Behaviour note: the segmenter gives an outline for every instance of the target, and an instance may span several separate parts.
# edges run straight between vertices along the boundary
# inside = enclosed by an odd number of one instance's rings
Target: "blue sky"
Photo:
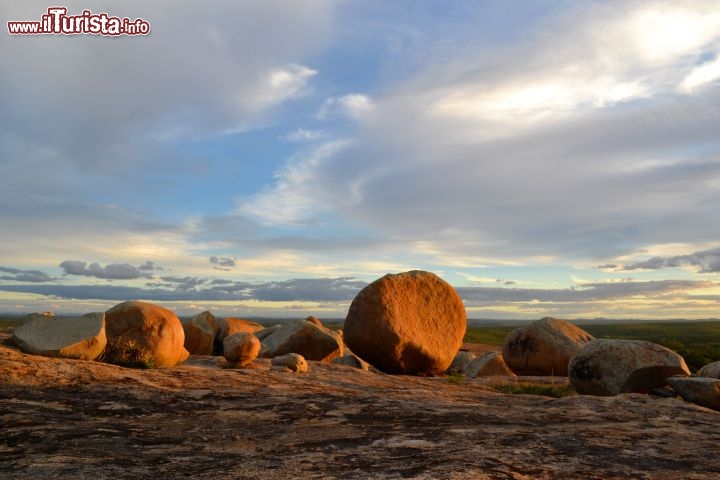
[[[185,314],[206,309],[239,316],[342,317],[361,286],[387,273],[418,269],[432,270],[458,288],[472,318],[537,318],[548,315],[569,318],[716,318],[720,309],[720,8],[716,1],[396,1],[280,1],[236,2],[219,0],[203,3],[180,1],[66,2],[71,15],[89,10],[148,20],[153,30],[149,36],[108,38],[97,36],[2,36],[0,82],[0,312],[102,310],[128,298],[155,301]],[[38,20],[50,5],[30,1],[2,3],[1,21]]]

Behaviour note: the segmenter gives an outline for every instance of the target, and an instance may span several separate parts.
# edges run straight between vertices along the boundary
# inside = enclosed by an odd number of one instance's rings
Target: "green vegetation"
[[[464,383],[465,379],[465,375],[461,373],[455,372],[448,375],[448,381],[451,383],[456,384],[460,384]]]
[[[10,316],[0,316],[0,329],[16,327],[22,321],[22,317]]]
[[[575,395],[577,395],[576,391],[569,385],[536,384],[528,383],[509,383],[505,384],[491,385],[491,387],[503,393],[518,394],[525,394],[546,396],[556,398],[560,398]]]
[[[654,322],[608,323],[579,326],[597,338],[644,340],[662,345],[682,355],[692,372],[709,363],[720,360],[720,321],[675,321],[671,322]],[[477,343],[493,345],[502,345],[507,335],[517,327],[510,326],[490,326],[486,327],[468,327],[464,341],[470,343]]]

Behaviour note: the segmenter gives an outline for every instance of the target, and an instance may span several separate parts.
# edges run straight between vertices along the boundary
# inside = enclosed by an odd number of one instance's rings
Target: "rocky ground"
[[[584,479],[720,479],[720,456],[716,455],[720,437],[720,413],[672,399],[633,394],[607,398],[577,396],[555,399],[540,396],[499,394],[478,379],[457,384],[445,379],[379,375],[342,366],[311,362],[310,373],[300,375],[269,371],[269,360],[259,360],[247,369],[221,369],[222,360],[214,357],[193,357],[189,364],[171,369],[135,370],[86,361],[51,359],[23,354],[7,345],[0,346],[0,479],[44,478],[141,479],[295,478]]]

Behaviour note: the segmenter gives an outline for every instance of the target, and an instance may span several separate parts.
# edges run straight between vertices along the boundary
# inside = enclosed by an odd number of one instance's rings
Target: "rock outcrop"
[[[248,365],[256,359],[261,349],[261,342],[254,334],[246,332],[238,332],[226,337],[223,344],[224,357],[228,362],[242,366]]]
[[[213,352],[213,346],[216,335],[218,331],[218,325],[214,316],[211,312],[206,311],[192,317],[183,323],[184,334],[185,334],[184,346],[190,355],[211,355]]]
[[[283,325],[262,340],[262,349],[260,355],[265,358],[272,358],[289,353],[297,353],[309,360],[329,362],[343,355],[343,342],[339,335],[322,326],[318,326],[315,322],[303,320],[293,320]]]
[[[704,366],[697,373],[698,376],[703,377],[713,378],[720,379],[720,361],[717,361]]]
[[[432,273],[421,271],[412,271],[403,273],[387,275],[369,284],[356,296],[351,305],[344,324],[344,338],[349,347],[359,356],[382,371],[391,374],[412,374],[433,375],[442,373],[447,369],[462,344],[466,328],[466,313],[461,299],[453,287]]]
[[[537,376],[568,376],[568,364],[571,358],[579,352],[593,337],[582,329],[564,320],[546,317],[523,327],[517,328],[509,334],[504,343],[502,350],[502,354],[506,364],[518,375]]]
[[[287,371],[297,373],[304,373],[308,372],[309,368],[307,360],[301,355],[294,353],[289,353],[281,356],[274,357],[271,361],[272,370],[279,371]]]
[[[690,372],[682,356],[664,347],[647,341],[598,339],[588,343],[569,363],[569,378],[576,391],[581,394],[608,396],[631,392],[646,393],[651,389],[666,386],[666,378],[677,375],[689,376]]]
[[[93,360],[99,356],[105,348],[106,344],[105,314],[101,312],[71,318],[40,315],[30,317],[23,323],[14,329],[13,336],[14,342],[26,353],[51,357],[62,357],[89,360]]]
[[[218,329],[215,339],[215,343],[213,353],[216,355],[223,355],[223,342],[226,337],[235,333],[243,332],[252,333],[254,334],[264,329],[263,326],[255,322],[249,320],[231,317],[223,318],[217,317]]]
[[[720,411],[720,379],[701,377],[669,377],[666,382],[686,401],[709,408]]]
[[[483,355],[474,359],[465,367],[464,372],[468,378],[473,378],[491,376],[502,376],[515,377],[515,374],[509,368],[504,361],[502,355],[496,352],[488,352]]]
[[[190,354],[184,347],[185,336],[181,321],[173,312],[157,305],[139,301],[128,301],[117,305],[108,310],[105,315],[108,344],[110,348],[106,351],[107,361],[114,363],[123,363],[126,359],[116,357],[123,352],[131,351],[135,355],[143,355],[142,361],[149,366],[166,367],[171,367],[186,360]]]

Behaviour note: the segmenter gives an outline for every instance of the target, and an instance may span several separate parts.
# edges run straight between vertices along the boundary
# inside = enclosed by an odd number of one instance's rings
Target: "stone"
[[[460,350],[456,355],[453,360],[451,364],[446,371],[447,374],[461,373],[465,373],[465,370],[469,363],[475,359],[476,355],[470,351],[464,350]]]
[[[256,359],[261,349],[261,342],[254,334],[246,332],[238,332],[226,337],[223,343],[224,358],[229,362],[243,366],[248,365]]]
[[[697,372],[697,376],[702,377],[706,377],[720,379],[720,360],[706,365]]]
[[[39,315],[30,317],[20,325],[13,330],[13,340],[23,352],[50,357],[61,357],[88,360],[93,360],[99,356],[105,348],[107,342],[105,320],[105,314],[101,312],[87,314],[80,317],[57,317],[50,315]]]
[[[213,352],[214,341],[218,330],[218,325],[213,314],[208,310],[192,317],[183,323],[184,334],[185,334],[184,346],[190,355],[211,355]]]
[[[716,410],[720,410],[720,379],[704,377],[671,377],[666,379],[667,382],[685,401]]]
[[[507,336],[502,349],[502,354],[505,362],[512,371],[519,375],[534,376],[568,376],[568,362],[575,355],[590,341],[594,338],[584,330],[564,320],[546,317],[514,330]]]
[[[132,354],[142,357],[137,359],[149,366],[166,367],[171,367],[186,360],[190,355],[184,347],[185,336],[181,321],[173,312],[155,304],[139,301],[129,301],[116,305],[105,313],[107,338],[110,354],[106,360],[111,363],[122,363],[125,359],[117,357],[124,351],[131,350]]]
[[[666,378],[677,375],[689,376],[690,372],[682,356],[662,346],[646,341],[597,339],[589,343],[569,362],[569,378],[577,393],[604,396],[611,396],[623,393],[646,393],[653,389],[666,386]]]
[[[274,332],[281,328],[283,326],[278,324],[270,327],[267,327],[254,333],[261,341],[263,340]]]
[[[346,353],[346,354],[333,360],[331,363],[335,364],[344,365],[359,369],[368,371],[370,368],[369,364],[357,356],[351,353]]]
[[[469,378],[485,377],[492,376],[500,376],[515,377],[515,375],[506,364],[501,354],[494,352],[488,352],[471,361],[464,370],[465,375]]]
[[[286,369],[296,373],[304,373],[308,372],[309,368],[307,360],[301,355],[294,353],[289,353],[284,355],[278,356],[271,359],[271,364],[273,369],[283,371]]]
[[[329,362],[343,355],[343,341],[336,333],[329,330],[312,322],[303,320],[292,320],[283,325],[262,340],[261,356],[265,358],[271,358],[290,353],[297,353],[309,360]]]
[[[231,317],[225,318],[216,318],[218,325],[218,331],[216,335],[213,353],[217,355],[223,355],[223,342],[226,337],[235,333],[244,332],[255,333],[265,328],[261,325],[252,321],[244,319]]]
[[[323,327],[323,325],[319,319],[317,317],[313,316],[310,316],[306,318],[305,321],[312,323],[320,327]]]
[[[358,355],[383,372],[393,374],[438,375],[447,369],[461,346],[466,329],[466,312],[461,299],[453,287],[432,273],[423,271],[411,271],[398,274],[389,274],[371,283],[361,290],[351,303],[344,325],[344,338],[349,347]]]

